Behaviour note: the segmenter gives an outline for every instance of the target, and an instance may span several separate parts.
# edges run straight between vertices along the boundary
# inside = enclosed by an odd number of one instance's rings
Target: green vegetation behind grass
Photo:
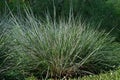
[[[107,73],[104,73],[104,74],[101,73],[101,74],[98,75],[93,75],[93,76],[91,75],[91,76],[86,76],[86,77],[84,77],[81,79],[80,80],[120,80],[120,70],[116,70],[116,71],[111,71]],[[79,80],[79,79],[78,80]]]
[[[117,71],[111,71],[106,73],[102,73],[98,75],[91,75],[80,78],[76,78],[72,79],[71,78],[68,80],[120,80],[120,70],[115,70]],[[38,80],[33,76],[29,77],[24,80]],[[50,79],[48,80],[52,80],[54,79]],[[62,80],[64,79],[59,79]]]

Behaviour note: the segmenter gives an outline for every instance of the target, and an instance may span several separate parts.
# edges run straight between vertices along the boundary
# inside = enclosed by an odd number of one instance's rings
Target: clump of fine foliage
[[[23,57],[23,64],[19,65],[21,69],[23,69],[26,73],[27,74],[32,74],[38,77],[39,78],[54,78],[71,77],[80,76],[97,73],[111,69],[113,69],[119,65],[119,47],[116,47],[116,45],[114,42],[114,38],[109,35],[109,33],[105,33],[105,31],[103,30],[99,32],[98,28],[91,28],[92,25],[89,23],[81,22],[81,20],[79,19],[75,19],[71,16],[69,16],[68,20],[64,19],[59,19],[59,21],[54,20],[48,15],[46,16],[46,20],[40,20],[36,18],[28,12],[26,12],[26,17],[23,17],[23,19],[17,18],[13,16],[12,17],[11,19],[12,25],[11,24],[12,30],[12,35],[16,44],[16,46],[19,45],[18,53],[22,53],[26,57]],[[24,59],[27,60],[27,64],[24,63]],[[24,68],[22,68],[22,65],[24,65]]]

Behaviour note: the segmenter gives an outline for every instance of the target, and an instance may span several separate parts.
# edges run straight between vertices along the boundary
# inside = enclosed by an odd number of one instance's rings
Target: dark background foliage
[[[12,11],[18,13],[18,14],[23,12],[23,6],[25,3],[28,7],[28,4],[32,9],[35,14],[41,16],[39,15],[44,16],[45,14],[45,13],[49,12],[52,17],[55,15],[55,14],[53,14],[55,9],[56,12],[56,16],[57,18],[64,15],[64,16],[68,16],[69,12],[70,12],[70,8],[74,9],[73,10],[73,13],[75,17],[77,16],[81,16],[87,21],[88,19],[88,21],[92,20],[91,21],[96,23],[97,24],[101,22],[101,29],[107,29],[105,30],[110,31],[111,29],[115,29],[112,31],[112,35],[114,35],[118,37],[117,39],[119,42],[120,32],[119,34],[120,26],[120,8],[119,4],[120,4],[119,0],[4,0],[6,1],[2,0],[1,0],[0,5],[0,11],[1,9],[0,14],[1,14],[5,13],[5,9],[7,13],[7,11],[5,7],[6,7],[5,1],[7,2],[9,6]],[[54,7],[55,5],[55,8]]]

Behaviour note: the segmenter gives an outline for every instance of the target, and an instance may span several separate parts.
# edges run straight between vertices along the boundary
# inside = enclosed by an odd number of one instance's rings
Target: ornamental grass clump
[[[47,15],[45,20],[40,20],[34,17],[34,16],[27,12],[26,17],[22,18],[24,19],[17,18],[13,16],[12,16],[11,20],[12,24],[13,31],[12,29],[12,35],[14,39],[15,43],[21,46],[21,51],[26,55],[31,56],[32,60],[37,60],[33,62],[37,64],[32,65],[30,66],[35,66],[31,71],[37,75],[37,77],[41,77],[40,75],[45,78],[54,78],[71,77],[80,76],[89,74],[93,74],[102,71],[100,70],[110,69],[114,67],[116,67],[114,63],[118,61],[118,58],[114,60],[114,61],[111,59],[114,57],[119,57],[115,55],[119,52],[118,51],[108,48],[111,47],[114,40],[114,38],[108,35],[110,34],[105,32],[104,30],[100,31],[98,31],[98,26],[97,28],[93,28],[93,27],[94,26],[89,23],[81,22],[81,20],[79,19],[75,19],[71,16],[67,19],[69,20],[63,19],[63,18],[56,21],[55,19],[53,20]],[[113,61],[113,64],[109,63]]]

